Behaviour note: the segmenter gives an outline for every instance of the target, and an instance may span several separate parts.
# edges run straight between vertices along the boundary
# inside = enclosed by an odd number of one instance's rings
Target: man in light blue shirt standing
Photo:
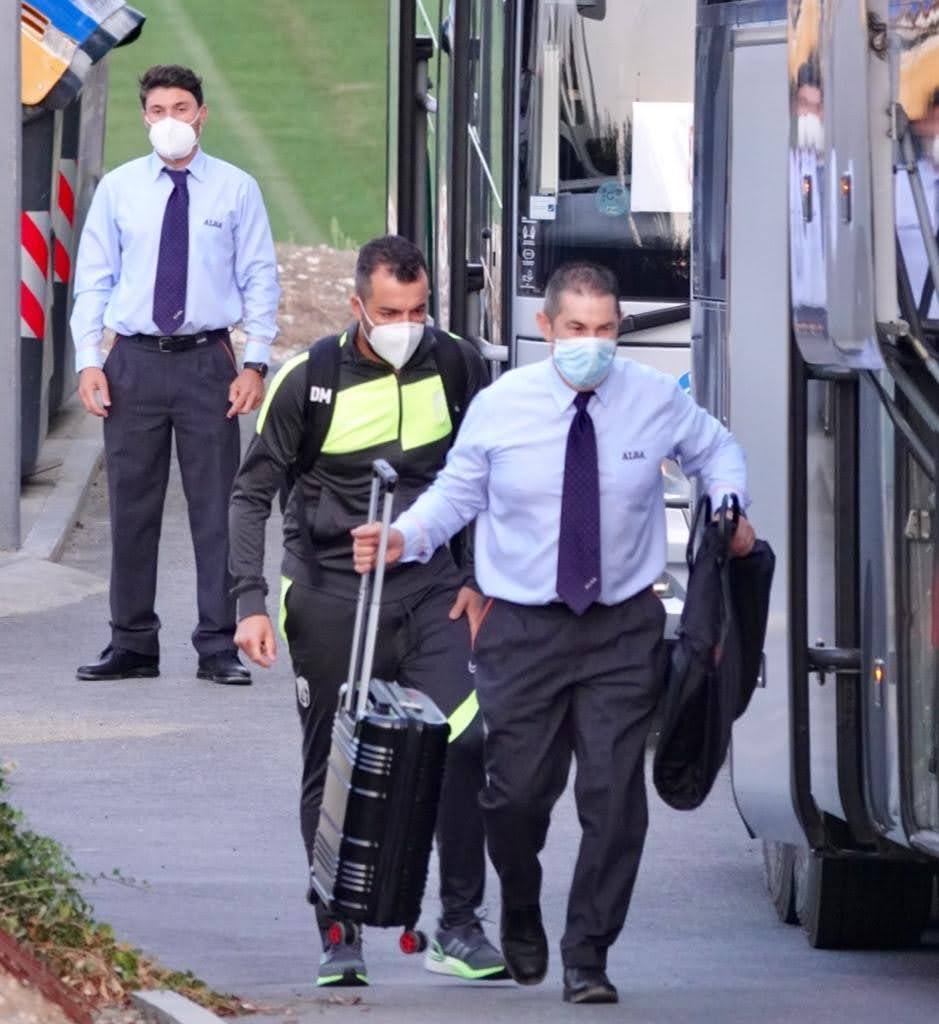
[[[573,754],[577,762],[575,793],[583,833],[569,898],[566,930],[561,942],[566,1002],[616,1002],[619,995],[605,974],[607,953],[625,920],[647,827],[643,749],[664,678],[664,609],[651,587],[667,563],[662,459],[676,458],[687,474],[697,476],[715,504],[732,493],[747,507],[745,459],[734,437],[664,374],[629,360],[614,359],[619,320],[615,278],[606,268],[574,263],[554,272],[539,321],[553,359],[508,372],[473,399],[447,463],[432,486],[393,524],[387,559],[427,561],[435,549],[474,518],[476,581],[488,600],[472,632],[478,698],[485,722],[488,783],[481,796],[491,857],[502,882],[502,945],[506,963],[516,982],[538,984],[546,973],[548,952],[540,911],[541,871],[538,856],[544,844],[551,810],[565,786]],[[355,566],[361,573],[374,565],[379,527],[371,524],[355,529]],[[747,554],[754,541],[753,529],[742,516],[733,543],[734,554]]]
[[[153,153],[118,167],[99,182],[82,234],[76,264],[74,307],[71,319],[81,400],[90,414],[103,418],[112,533],[111,640],[98,661],[78,668],[78,679],[98,680],[156,676],[159,672],[158,619],[154,609],[158,547],[173,435],[176,443],[196,557],[199,622],[191,636],[198,655],[197,676],[221,683],[248,684],[252,678],[238,659],[234,643],[235,605],[228,573],[228,499],[240,456],[238,417],[261,405],[279,297],[275,250],[258,183],[242,170],[205,154],[199,144],[207,116],[201,81],[192,70],[173,65],[151,67],[140,79],[140,99]],[[244,365],[239,373],[229,337],[229,328],[240,321],[247,335]],[[105,328],[118,336],[105,362],[100,351]]]

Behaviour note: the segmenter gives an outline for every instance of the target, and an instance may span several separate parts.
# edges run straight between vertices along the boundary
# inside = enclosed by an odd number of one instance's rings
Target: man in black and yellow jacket
[[[280,621],[296,677],[297,703],[303,731],[301,830],[309,859],[316,829],[339,687],[346,679],[359,579],[353,568],[351,529],[366,521],[373,459],[385,458],[399,474],[394,513],[402,512],[428,487],[444,464],[466,406],[485,382],[484,364],[472,344],[427,326],[428,274],[421,250],[401,237],[390,236],[367,243],[359,252],[352,309],[358,323],[289,361],[273,381],[233,489],[230,516],[231,569],[238,601],[237,645],[256,664],[270,667],[276,655],[275,631],[266,611],[263,567],[265,522],[286,473],[294,482],[284,509],[284,547]],[[449,719],[452,731],[438,819],[442,914],[424,964],[431,970],[477,981],[505,976],[502,954],[488,942],[476,913],[482,900],[485,870],[484,835],[478,795],[484,783],[481,719],[469,667],[470,645],[482,604],[469,571],[459,568],[445,547],[426,564],[401,565],[386,575],[374,673],[427,692]],[[324,947],[317,984],[367,984],[360,938],[355,929],[335,929],[323,906],[316,907]]]

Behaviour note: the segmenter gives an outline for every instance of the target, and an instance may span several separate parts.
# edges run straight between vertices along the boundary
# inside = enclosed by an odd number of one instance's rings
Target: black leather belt
[[[178,353],[187,351],[207,345],[229,340],[229,329],[217,329],[188,335],[154,336],[139,334],[128,336],[128,340],[149,350],[164,353]]]

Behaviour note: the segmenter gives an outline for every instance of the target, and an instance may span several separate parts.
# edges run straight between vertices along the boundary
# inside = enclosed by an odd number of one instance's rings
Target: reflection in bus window
[[[694,3],[690,0],[668,3],[626,0],[606,5],[603,18],[585,17],[575,4],[544,0],[530,5],[523,28],[520,122],[517,280],[519,294],[541,295],[549,274],[561,263],[582,258],[608,265],[618,276],[622,298],[687,301],[689,293]]]
[[[939,319],[939,304],[931,277],[927,275],[928,262],[908,175],[900,172],[896,178],[896,222],[898,238],[920,318]],[[918,155],[917,170],[924,189],[926,201],[934,234],[939,226],[939,89],[935,89],[925,110],[915,112],[921,115],[910,121]]]
[[[826,152],[826,112],[818,51],[812,48],[801,63],[792,57],[807,45],[804,36],[809,36],[814,47],[817,37],[817,24],[805,25],[810,13],[817,19],[820,15],[816,8],[807,14],[802,8],[803,16],[796,26],[797,33],[790,48],[791,140],[789,178],[790,282],[794,330],[803,346],[828,343],[828,297],[826,271],[825,230],[827,199],[824,188]]]

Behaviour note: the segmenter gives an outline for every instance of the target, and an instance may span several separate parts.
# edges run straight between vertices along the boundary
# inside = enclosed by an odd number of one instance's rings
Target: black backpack
[[[305,398],[303,439],[296,459],[287,468],[280,490],[280,507],[282,514],[290,494],[299,478],[315,464],[330,429],[334,407],[334,398],[338,391],[342,349],[340,343],[343,336],[353,339],[355,327],[351,326],[343,335],[328,336],[309,347],[305,369]],[[434,327],[429,327],[436,341],[433,352],[443,387],[452,427],[451,439],[455,439],[466,411],[470,352],[475,356],[475,349],[470,342]],[[316,556],[308,531],[302,530],[302,535],[311,565],[311,572],[315,572]],[[454,555],[459,564],[463,561],[461,539],[455,538]],[[311,399],[315,388],[318,399],[328,397],[327,401]]]

